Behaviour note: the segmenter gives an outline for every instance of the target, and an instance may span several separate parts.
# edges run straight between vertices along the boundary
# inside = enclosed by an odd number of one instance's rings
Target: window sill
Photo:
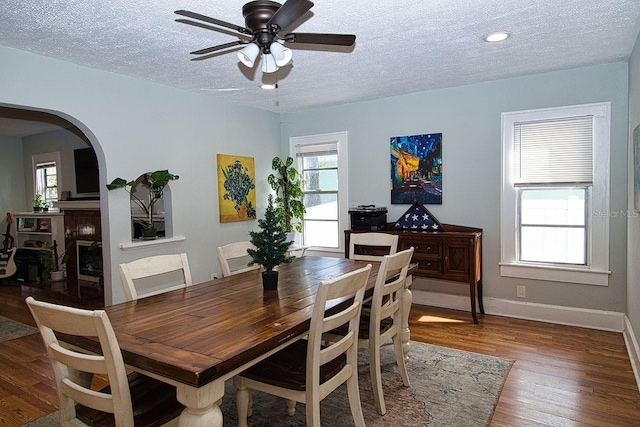
[[[120,243],[119,248],[123,251],[140,249],[157,246],[174,243],[181,242],[187,239],[183,236],[173,236],[175,237],[164,238],[160,238],[153,240],[145,240],[135,241],[127,243]]]
[[[500,274],[501,276],[550,281],[582,284],[600,286],[608,286],[608,278],[611,273],[610,271],[577,268],[544,266],[527,264],[504,263],[500,263]]]

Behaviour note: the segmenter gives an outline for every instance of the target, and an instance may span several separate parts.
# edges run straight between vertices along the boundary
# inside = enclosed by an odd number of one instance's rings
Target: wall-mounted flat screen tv
[[[76,194],[99,193],[99,175],[97,158],[94,149],[89,147],[90,148],[75,149],[74,152],[76,189]]]

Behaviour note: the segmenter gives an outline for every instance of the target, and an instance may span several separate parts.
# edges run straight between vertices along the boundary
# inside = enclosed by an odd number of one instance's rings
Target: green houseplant
[[[33,204],[33,211],[36,212],[41,212],[47,205],[45,201],[43,199],[42,195],[38,193],[39,194],[36,194],[32,202]]]
[[[44,268],[40,276],[41,280],[46,282],[50,279],[54,281],[61,280],[63,277],[63,272],[60,266],[67,263],[69,256],[68,251],[72,243],[68,242],[67,246],[61,255],[58,252],[58,245],[56,240],[54,240],[51,250],[41,251],[44,256],[43,259],[43,264]]]
[[[123,188],[130,194],[132,200],[137,206],[141,208],[145,215],[145,218],[134,218],[134,221],[142,226],[142,234],[143,238],[153,238],[157,237],[157,231],[154,227],[153,219],[154,207],[157,201],[162,198],[164,189],[170,181],[179,179],[178,175],[171,174],[168,170],[158,170],[158,171],[143,174],[140,178],[132,181],[127,181],[121,178],[117,178],[107,185],[108,190]],[[148,197],[144,200],[135,194],[135,189],[138,184],[141,185],[148,190]]]
[[[288,157],[283,161],[278,157],[274,157],[272,161],[272,169],[276,172],[269,175],[267,180],[271,187],[276,192],[275,204],[280,216],[282,226],[286,232],[302,232],[302,220],[306,211],[305,207],[302,200],[304,195],[302,188],[304,183],[301,175],[293,166],[293,158]]]
[[[265,270],[262,274],[264,290],[272,290],[277,289],[278,272],[273,269],[282,263],[289,263],[296,258],[287,254],[292,241],[287,241],[286,234],[281,224],[281,219],[276,209],[273,204],[273,196],[269,195],[264,219],[258,219],[258,225],[261,231],[250,231],[250,241],[257,249],[246,249],[251,259],[248,265],[260,264]]]

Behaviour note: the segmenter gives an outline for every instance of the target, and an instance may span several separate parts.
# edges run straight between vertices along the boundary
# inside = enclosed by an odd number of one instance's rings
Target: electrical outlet
[[[516,289],[516,296],[519,298],[526,298],[526,287],[523,285],[518,285]]]

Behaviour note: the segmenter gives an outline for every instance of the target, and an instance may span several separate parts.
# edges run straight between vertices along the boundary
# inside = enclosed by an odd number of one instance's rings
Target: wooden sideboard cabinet
[[[447,231],[436,232],[402,231],[394,230],[393,223],[389,223],[385,230],[379,232],[399,235],[398,252],[414,246],[414,253],[412,261],[418,264],[418,269],[413,275],[442,280],[468,283],[470,287],[471,310],[474,323],[478,324],[476,305],[476,298],[480,313],[484,314],[484,310],[482,298],[482,229],[446,224],[442,224]],[[368,232],[357,230],[345,230],[345,257],[349,257],[349,241],[351,233]],[[356,252],[378,255],[383,253],[376,253],[376,248],[368,249],[356,247]]]

